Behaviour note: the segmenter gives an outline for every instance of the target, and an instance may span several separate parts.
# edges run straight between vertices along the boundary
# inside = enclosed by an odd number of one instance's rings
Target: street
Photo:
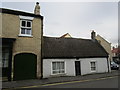
[[[68,83],[58,84],[59,85],[55,84],[57,85],[51,85],[53,84],[46,86],[48,85],[45,85],[41,88],[118,88],[118,77],[112,77],[108,78],[103,78],[92,80],[87,80],[82,82],[78,81],[79,82],[74,82],[74,81],[69,83],[68,81]]]
[[[12,89],[3,89],[6,90],[30,90],[28,89],[33,90],[37,90],[43,88],[118,88],[118,76],[113,76],[111,77],[100,78],[94,79],[83,80],[77,81],[65,82],[61,83],[63,82],[59,83],[48,84],[33,86],[24,87]]]

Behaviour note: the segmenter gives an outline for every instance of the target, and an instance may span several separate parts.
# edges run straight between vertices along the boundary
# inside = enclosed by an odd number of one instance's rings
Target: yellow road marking
[[[75,81],[63,82],[59,83],[47,84],[42,85],[30,86],[21,87],[15,88],[11,88],[12,90],[15,89],[30,88],[43,87],[48,86],[52,86],[65,84],[76,83],[81,82],[85,82],[98,80],[102,80],[111,78],[115,78],[119,76],[108,76],[110,77],[101,78],[93,79],[89,79],[85,80]],[[11,90],[9,89],[2,89],[5,90]]]
[[[102,80],[105,79],[118,77],[119,76],[115,76],[113,77],[109,77],[103,78],[91,79],[86,80],[74,81],[67,82],[59,83],[49,84],[41,85],[44,86],[51,86],[55,85],[68,84],[72,83],[85,82],[98,80]]]

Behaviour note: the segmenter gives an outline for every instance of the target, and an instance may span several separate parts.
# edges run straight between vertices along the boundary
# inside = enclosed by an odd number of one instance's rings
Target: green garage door
[[[32,79],[36,78],[36,72],[37,66],[36,68],[37,60],[37,56],[33,54],[26,53],[23,53],[15,55],[14,60],[14,76],[13,80],[19,80]]]

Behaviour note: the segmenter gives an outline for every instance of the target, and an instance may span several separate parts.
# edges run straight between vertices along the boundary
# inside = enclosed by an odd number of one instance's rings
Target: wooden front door
[[[76,76],[79,75],[81,75],[81,70],[80,65],[80,61],[75,61],[75,68]]]

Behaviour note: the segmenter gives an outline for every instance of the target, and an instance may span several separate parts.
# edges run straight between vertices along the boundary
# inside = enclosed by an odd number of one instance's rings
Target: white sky
[[[113,45],[117,45],[118,41],[118,4],[117,0],[114,0],[117,2],[113,2],[114,1],[112,0],[108,0],[112,2],[95,2],[95,0],[91,2],[88,2],[85,0],[86,2],[76,2],[72,0],[70,1],[72,2],[55,2],[55,0],[52,2],[48,2],[48,0],[45,2],[38,0],[36,1],[40,2],[41,11],[41,15],[44,16],[44,36],[60,37],[62,35],[66,33],[69,33],[72,37],[79,38],[90,39],[91,31],[92,30],[96,31],[96,33],[100,35],[108,41]],[[0,5],[1,7],[18,10],[22,11],[29,12],[33,13],[35,5],[35,2],[28,2],[28,0],[24,0],[23,2],[14,2],[14,0],[9,0],[9,3],[8,0],[4,0],[4,2],[2,2],[2,7],[0,3]],[[60,0],[56,0],[58,1]]]

